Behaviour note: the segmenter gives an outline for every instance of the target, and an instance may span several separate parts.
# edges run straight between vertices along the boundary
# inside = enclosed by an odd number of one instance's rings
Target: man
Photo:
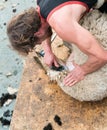
[[[71,0],[53,0],[55,1],[49,0],[37,0],[37,5],[38,5],[36,9],[32,8],[27,11],[26,11],[18,16],[14,17],[10,22],[8,26],[7,31],[9,38],[13,47],[20,52],[27,52],[31,51],[36,44],[41,44],[41,42],[45,53],[44,58],[45,63],[49,66],[51,66],[54,64],[57,68],[59,65],[57,59],[53,53],[51,47],[51,36],[52,34],[51,27],[54,29],[58,36],[69,43],[74,43],[81,51],[85,53],[88,57],[87,61],[83,64],[82,65],[78,65],[73,62],[73,64],[75,67],[65,78],[63,82],[67,86],[71,86],[83,79],[86,75],[93,72],[97,70],[107,63],[107,51],[106,51],[101,47],[96,39],[91,35],[92,34],[79,25],[79,21],[85,14],[87,12],[97,3],[97,0],[75,0],[77,1]]]

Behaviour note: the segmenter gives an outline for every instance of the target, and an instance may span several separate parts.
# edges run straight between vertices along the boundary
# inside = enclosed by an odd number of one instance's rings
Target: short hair
[[[41,21],[39,16],[38,13],[37,13],[35,8],[31,7],[30,9],[24,11],[20,14],[13,17],[10,21],[7,27],[7,34],[11,43],[12,47],[19,52],[22,52],[28,54],[30,50],[32,50],[34,48],[36,40],[39,38],[35,37],[34,38],[34,33],[38,31],[41,26]]]

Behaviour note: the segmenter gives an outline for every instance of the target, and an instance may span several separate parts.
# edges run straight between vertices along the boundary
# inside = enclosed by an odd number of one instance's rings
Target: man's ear
[[[40,28],[35,34],[34,32],[34,36],[41,37],[44,35],[44,32],[42,28]]]
[[[41,37],[42,37],[44,33],[43,32],[41,29],[35,33],[34,32],[34,36]]]
[[[36,31],[38,32],[34,33],[34,36],[36,36],[40,37],[42,33],[40,32],[42,31]]]

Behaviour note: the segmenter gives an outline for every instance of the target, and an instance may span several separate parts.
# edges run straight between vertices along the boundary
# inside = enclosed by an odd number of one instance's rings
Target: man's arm
[[[95,57],[90,55],[88,58],[87,62],[83,63],[85,64],[80,65],[81,67],[84,71],[85,72],[84,75],[94,72],[101,68],[101,67],[107,63],[106,61],[100,59],[99,61],[99,59]]]
[[[80,66],[74,63],[73,63],[75,67],[65,78],[63,82],[66,86],[71,86],[75,84],[85,78],[84,77],[84,76],[95,71],[99,69],[104,65],[106,64],[106,62],[98,59],[99,58],[94,57],[90,55],[88,59],[84,64],[80,65]]]
[[[107,63],[107,51],[103,49],[98,42],[94,37],[94,36],[91,35],[91,33],[82,27],[77,23],[73,23],[71,27],[71,30],[66,27],[66,29],[70,30],[68,35],[59,36],[63,37],[64,40],[70,43],[72,43],[72,42],[83,52],[87,55],[88,55],[88,59],[85,63],[80,66],[77,65],[74,70],[70,72],[66,78],[64,80],[64,84],[68,86],[71,86],[78,82],[84,78],[84,75],[86,75],[95,71],[99,69],[105,64]],[[66,30],[65,32],[67,32]]]
[[[85,29],[81,26],[80,26],[78,22],[83,14],[86,10],[86,8],[81,5],[74,5],[76,4],[70,6],[66,6],[54,14],[49,20],[50,25],[53,27],[55,31],[63,40],[68,42],[69,43],[73,43],[84,53],[88,56],[88,60],[83,64],[79,66],[74,63],[75,68],[68,74],[64,80],[64,84],[67,86],[71,86],[78,82],[84,78],[84,75],[91,73],[102,67],[106,62],[107,64],[107,51],[104,50],[103,47],[101,47],[99,43],[89,31]],[[64,16],[64,17],[61,15],[63,12]]]
[[[59,64],[57,63],[57,59],[52,50],[51,45],[51,37],[48,37],[47,39],[42,42],[42,46],[43,48],[45,53],[44,58],[44,62],[49,66],[56,65],[54,66],[59,67]]]
[[[44,50],[45,53],[49,53],[47,52],[52,53],[51,44],[51,37],[49,37],[42,42],[42,46]]]
[[[85,73],[86,74],[91,73],[97,70],[103,66],[103,65],[107,63],[107,51],[105,51],[99,43],[95,38],[95,37],[91,35],[91,33],[79,25],[77,24],[78,29],[77,30],[77,39],[75,39],[76,44],[81,50],[82,51],[86,54],[88,55],[88,60],[82,65],[81,66]]]
[[[107,63],[107,51],[103,49],[103,48],[95,38],[91,33],[82,27],[76,22],[74,22],[70,21],[71,24],[67,24],[62,33],[61,30],[59,36],[63,38],[62,39],[70,43],[74,43],[81,51],[87,55],[88,55],[88,60],[82,65],[81,66],[85,72],[85,74],[87,74],[97,70],[98,69],[106,63]],[[65,33],[70,32],[67,35],[63,33],[64,31]],[[93,65],[93,66],[90,65],[94,64]],[[67,26],[70,25],[72,26]]]

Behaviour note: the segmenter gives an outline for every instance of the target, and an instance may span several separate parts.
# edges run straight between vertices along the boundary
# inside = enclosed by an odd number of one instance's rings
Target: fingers
[[[57,67],[59,67],[59,65],[57,61],[55,59],[54,61],[54,65]]]
[[[45,55],[47,54],[45,52],[44,59],[44,63],[50,67],[53,65],[56,67],[59,67],[59,65],[57,61],[55,56],[53,54],[49,55]]]
[[[80,81],[84,78],[84,72],[83,74],[82,70],[77,67],[67,75],[63,81],[63,82],[65,86],[72,86]]]
[[[65,82],[63,83],[67,86],[71,86],[70,87],[77,83],[78,81],[73,79]]]
[[[73,85],[79,81],[76,76],[74,76],[71,72],[66,78],[65,76],[64,82],[63,80],[64,85],[68,86],[72,86]]]

